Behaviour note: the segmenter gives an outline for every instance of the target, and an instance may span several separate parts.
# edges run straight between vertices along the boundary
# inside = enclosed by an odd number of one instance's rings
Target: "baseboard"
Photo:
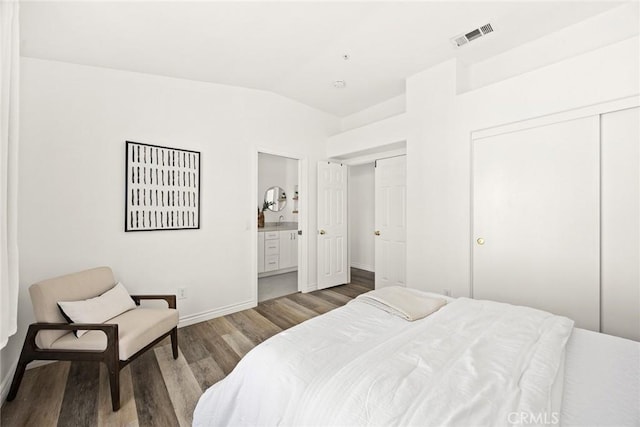
[[[12,365],[7,374],[0,383],[0,403],[5,401],[9,391],[10,385],[16,370],[18,361],[16,360]],[[53,360],[37,360],[31,362],[27,365],[26,370],[27,370],[58,362]]]
[[[306,290],[301,291],[304,293],[307,293],[312,292],[317,290],[317,283],[313,283],[311,284],[307,284]]]
[[[256,300],[251,300],[236,304],[232,304],[227,306],[190,315],[184,316],[179,319],[178,327],[180,328],[212,319],[258,306]]]
[[[27,370],[39,367],[58,362],[57,360],[37,360],[30,362],[27,366],[26,370]]]
[[[374,272],[375,269],[374,266],[351,261],[351,267],[371,272]]]
[[[15,371],[17,367],[17,359],[12,365],[6,375],[0,383],[0,402],[4,402],[8,394],[11,382],[13,378]],[[41,360],[43,361],[33,361],[27,365],[27,369],[30,369],[45,365],[52,363],[55,363],[55,361]]]
[[[289,268],[270,271],[271,272],[266,272],[258,273],[258,278],[264,278],[287,273],[294,272],[298,270],[298,266]]]
[[[8,394],[11,380],[12,380],[15,370],[17,366],[17,359],[12,365],[5,376],[0,383],[0,402],[4,403]]]

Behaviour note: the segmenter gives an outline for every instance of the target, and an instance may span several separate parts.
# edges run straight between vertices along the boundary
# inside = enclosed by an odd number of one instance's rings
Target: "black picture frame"
[[[199,151],[188,150],[131,141],[125,141],[125,207],[124,232],[200,229],[200,192],[201,182],[200,177],[201,155]]]

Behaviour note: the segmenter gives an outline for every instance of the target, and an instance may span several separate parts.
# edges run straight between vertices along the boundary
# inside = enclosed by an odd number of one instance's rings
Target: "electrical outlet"
[[[187,288],[179,288],[177,298],[180,299],[186,299],[187,297]]]
[[[451,293],[449,289],[444,289],[443,292],[444,295],[447,296],[451,296]]]

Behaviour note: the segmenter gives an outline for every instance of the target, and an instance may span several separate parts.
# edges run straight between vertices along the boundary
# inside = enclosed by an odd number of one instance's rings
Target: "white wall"
[[[455,61],[446,62],[409,78],[407,84],[407,113],[409,125],[407,147],[408,198],[407,205],[407,220],[408,286],[441,292],[445,285],[451,289],[454,296],[470,295],[470,135],[472,131],[599,103],[638,94],[640,70],[638,70],[640,46],[637,36],[473,91],[457,95],[457,65]]]
[[[403,113],[386,119],[333,135],[327,141],[326,146],[326,150],[328,157],[335,158],[346,158],[356,156],[363,156],[375,153],[379,153],[381,147],[387,147],[387,150],[397,149],[404,146],[407,136],[408,129],[407,114]]]
[[[601,115],[601,193],[601,271],[601,325],[604,332],[640,341],[640,108],[634,108]]]
[[[340,119],[340,131],[343,132],[401,114],[406,111],[406,106],[405,95],[402,94],[350,115]]]
[[[570,57],[589,52],[594,49],[606,46],[632,37],[638,33],[638,17],[640,13],[640,2],[628,2],[627,3],[543,37],[482,61],[460,69],[458,93],[477,88],[515,76],[540,67],[552,64]]]
[[[253,270],[256,218],[254,171],[257,146],[299,155],[309,160],[309,230],[316,229],[316,163],[324,154],[324,140],[339,128],[337,118],[277,95],[255,90],[27,58],[23,58],[21,65],[21,119],[19,227],[20,268],[19,331],[2,352],[2,378],[6,377],[20,350],[26,327],[33,319],[27,287],[35,281],[99,265],[108,265],[132,293],[175,293],[178,287],[188,287],[188,298],[177,302],[181,317],[226,312],[255,304],[255,274]],[[124,233],[123,228],[125,139],[201,151],[201,230]],[[309,263],[308,283],[315,285],[316,234],[308,232]]]
[[[296,187],[298,184],[298,160],[264,153],[260,153],[258,159],[258,178],[257,207],[262,208],[265,193],[267,189],[274,186],[278,186],[284,189],[287,197],[287,202],[285,208],[277,213],[270,210],[265,210],[265,222],[277,222],[281,214],[284,218],[283,221],[292,222],[298,222],[298,214],[293,213],[295,203],[293,199]]]
[[[349,166],[349,187],[348,191],[349,197],[349,222],[351,266],[369,271],[375,271],[374,247],[375,207],[375,170],[373,162],[364,165]]]

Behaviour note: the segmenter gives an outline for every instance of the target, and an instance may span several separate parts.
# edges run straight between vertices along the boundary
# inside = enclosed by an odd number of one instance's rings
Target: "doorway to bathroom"
[[[300,220],[301,212],[300,159],[264,152],[258,152],[257,195],[258,218],[257,237],[257,301],[260,302],[298,292],[299,288],[300,253],[301,249]]]

